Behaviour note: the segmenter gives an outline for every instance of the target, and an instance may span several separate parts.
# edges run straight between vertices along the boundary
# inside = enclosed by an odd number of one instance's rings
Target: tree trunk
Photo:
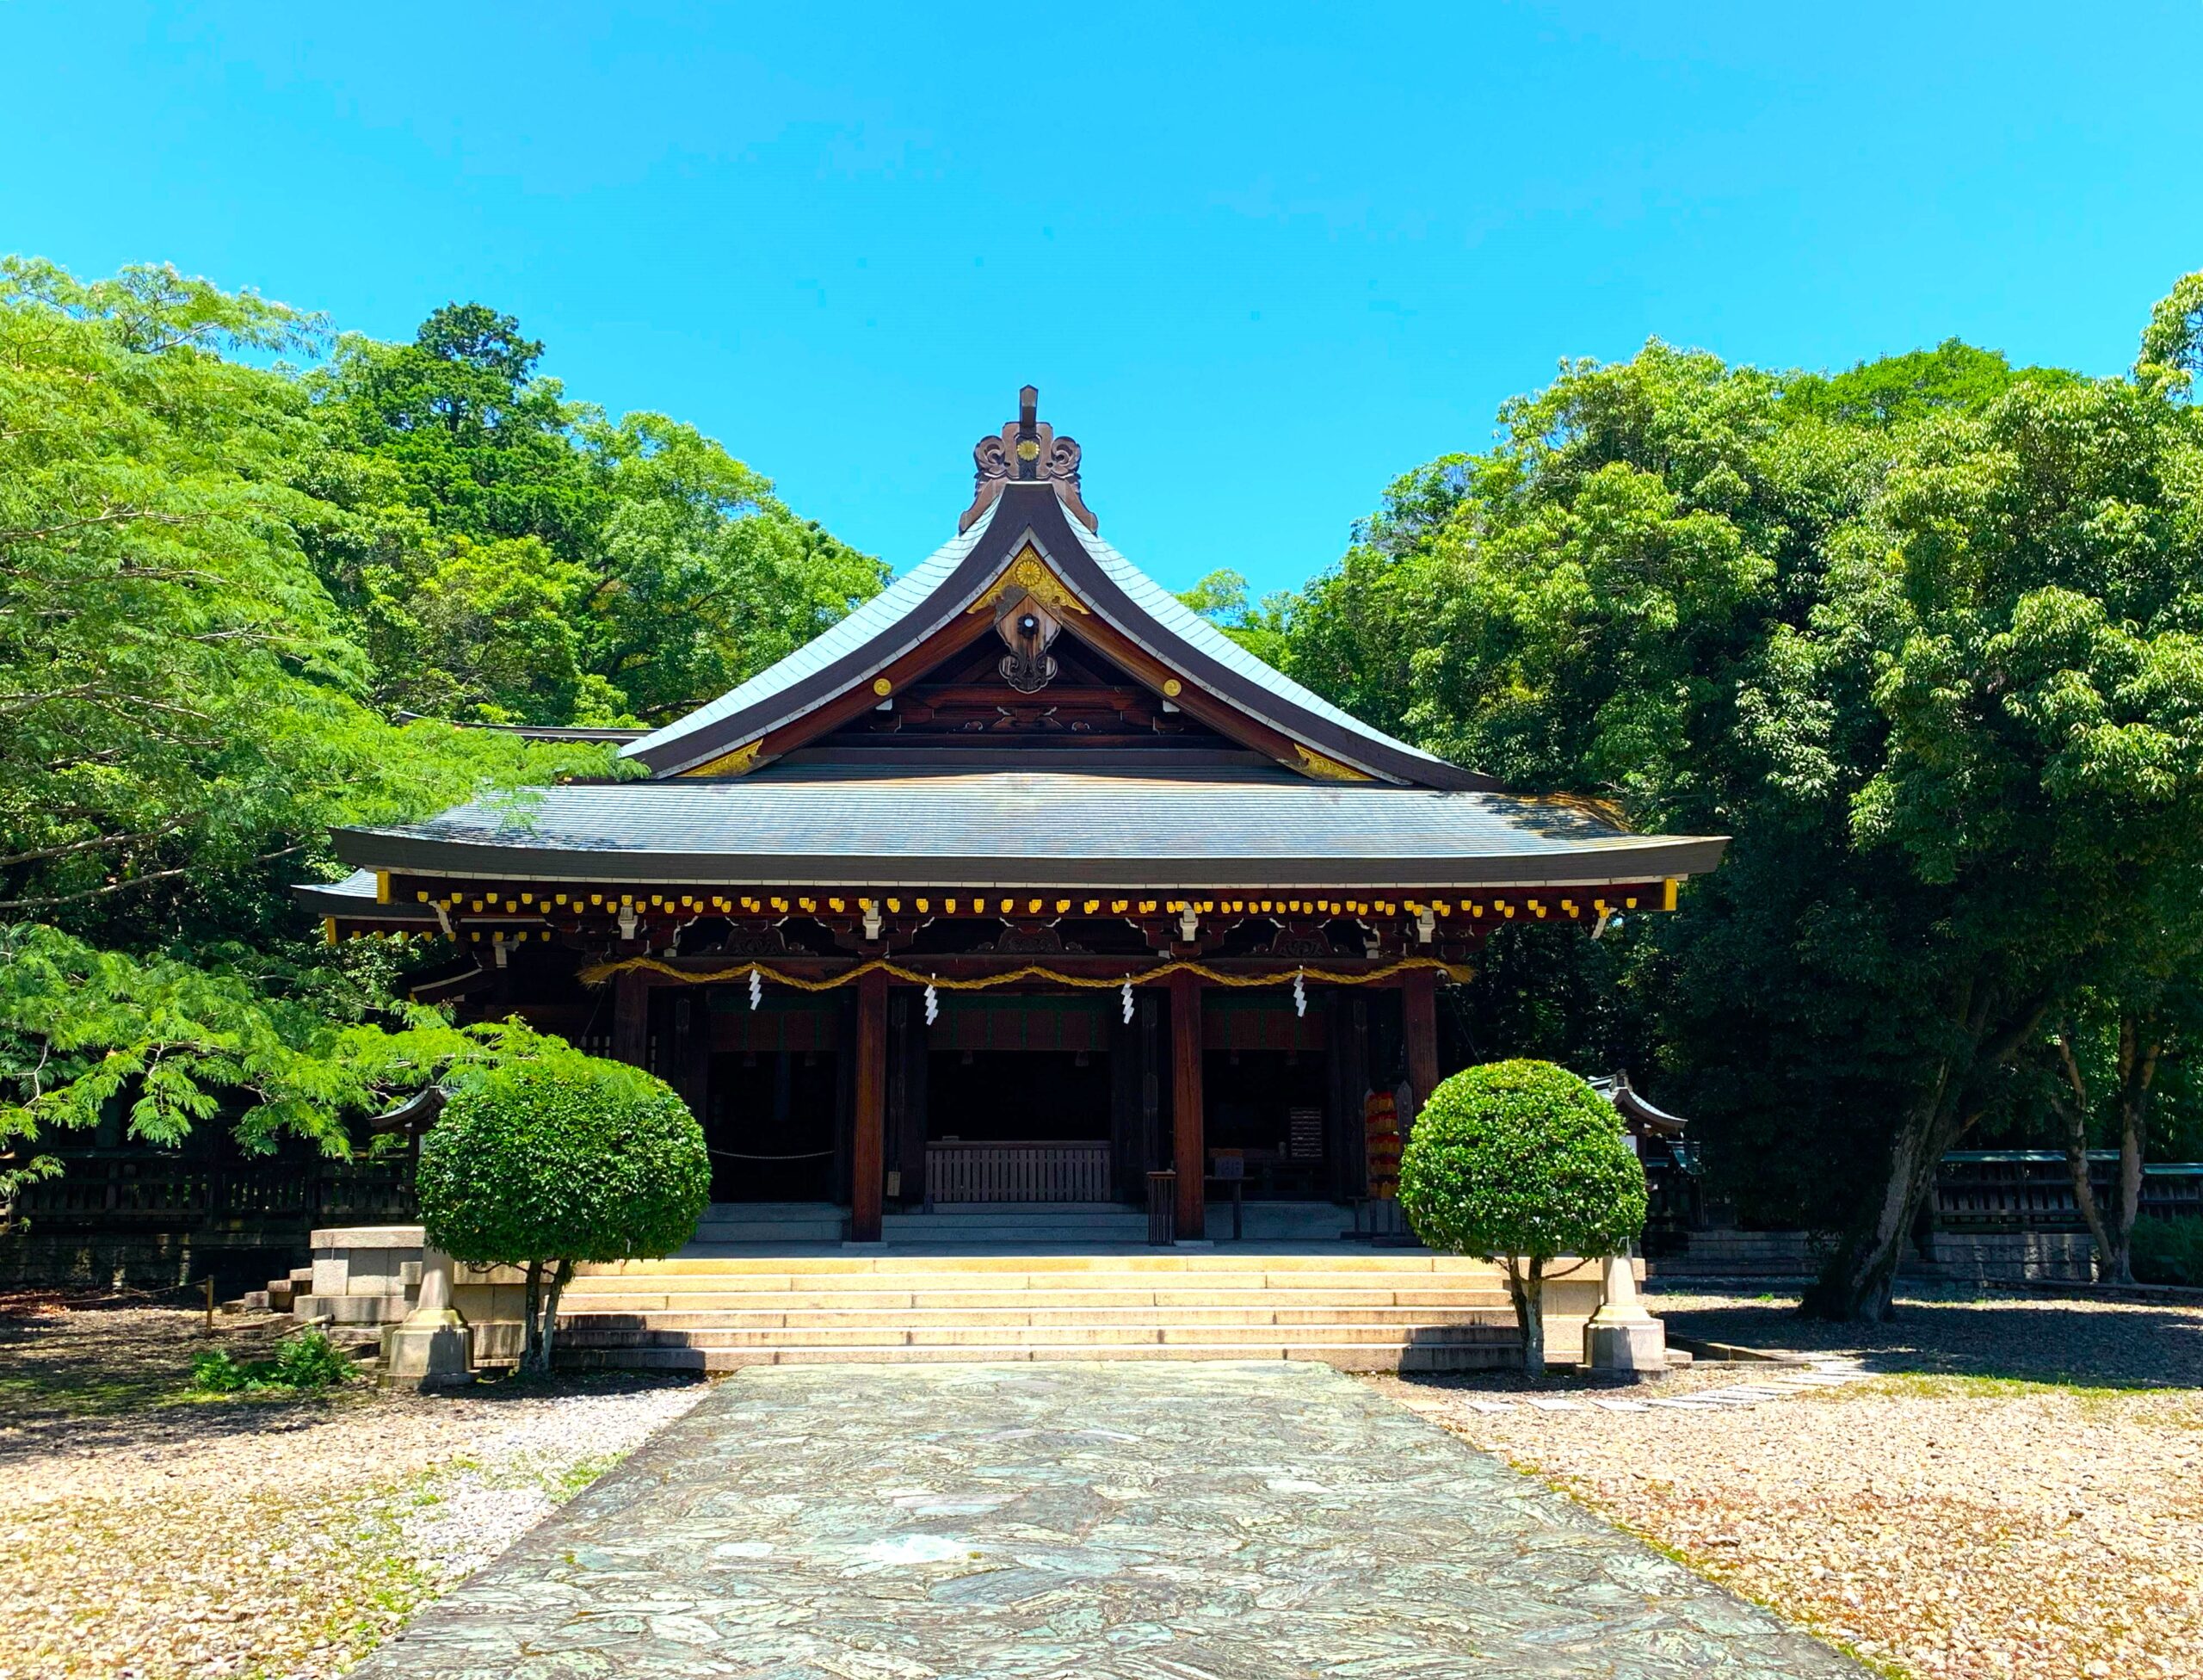
[[[2061,1025],[2058,1034],[2058,1050],[2066,1079],[2075,1096],[2071,1102],[2058,1101],[2055,1103],[2064,1122],[2064,1152],[2076,1205],[2089,1232],[2095,1250],[2095,1273],[2097,1282],[2110,1282],[2114,1275],[2115,1251],[2094,1194],[2088,1157],[2087,1124],[2090,1105],[2084,1080],[2071,1051],[2069,1031]]]
[[[1870,1216],[1854,1224],[1805,1295],[1800,1310],[1808,1317],[1837,1320],[1884,1321],[1891,1316],[1894,1278],[1904,1244],[1924,1197],[1932,1194],[1936,1166],[1965,1127],[1947,1077],[1933,1093],[1907,1115],[1891,1146],[1891,1162],[1880,1196]]]
[[[1541,1377],[1546,1371],[1542,1306],[1543,1259],[1538,1257],[1521,1257],[1510,1256],[1504,1258],[1504,1274],[1523,1343],[1524,1369],[1530,1376]]]
[[[2114,1236],[2113,1268],[2108,1282],[2123,1284],[2132,1283],[2132,1233],[2138,1214],[2146,1146],[2148,1110],[2160,1046],[2143,1041],[2142,1024],[2130,1017],[2121,1020],[2120,1051],[2120,1199]]]
[[[2052,998],[2047,992],[2016,1004],[1994,987],[1978,987],[1970,979],[1961,987],[1951,1016],[1954,1035],[1932,1084],[1906,1115],[1891,1145],[1889,1168],[1879,1200],[1851,1228],[1805,1295],[1800,1310],[1805,1316],[1836,1320],[1885,1320],[1891,1316],[1895,1274],[1916,1215],[1931,1195],[1941,1158],[1961,1137],[1975,1115],[1968,1107],[1979,1072],[2006,1064],[2033,1038]]]
[[[564,1289],[570,1282],[573,1273],[573,1263],[570,1258],[558,1261],[546,1294],[539,1341],[540,1361],[535,1374],[547,1377],[552,1374],[558,1310]]]
[[[527,1267],[523,1310],[523,1344],[519,1369],[522,1375],[534,1374],[540,1368],[541,1360],[540,1344],[540,1310],[542,1291],[544,1263],[538,1259],[528,1263]]]

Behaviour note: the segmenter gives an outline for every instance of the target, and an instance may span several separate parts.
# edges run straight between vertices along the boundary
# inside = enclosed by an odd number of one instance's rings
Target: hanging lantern
[[[926,1024],[929,1027],[935,1023],[938,1012],[938,1000],[935,986],[929,979],[924,992],[924,1016]]]
[[[1133,1020],[1134,1009],[1133,987],[1131,980],[1128,977],[1123,983],[1121,998],[1123,1022],[1128,1025]]]
[[[1305,1018],[1306,1002],[1306,997],[1305,986],[1305,970],[1297,968],[1293,989],[1296,1016]]]
[[[753,966],[750,974],[750,1005],[753,1013],[761,1006],[762,994],[762,972]]]

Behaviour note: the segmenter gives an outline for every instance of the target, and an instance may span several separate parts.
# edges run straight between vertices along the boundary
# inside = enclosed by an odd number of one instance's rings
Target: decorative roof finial
[[[1056,436],[1051,425],[1037,421],[1037,388],[1029,385],[1020,388],[1018,419],[1004,426],[999,435],[984,437],[975,448],[975,491],[973,502],[959,520],[959,532],[967,530],[999,496],[1007,482],[1048,482],[1068,511],[1090,531],[1098,530],[1098,522],[1082,500],[1080,484],[1081,448],[1073,439]]]

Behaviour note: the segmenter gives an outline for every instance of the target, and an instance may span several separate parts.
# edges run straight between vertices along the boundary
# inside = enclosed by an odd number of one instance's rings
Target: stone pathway
[[[1866,1671],[1369,1390],[1319,1364],[1247,1363],[781,1367],[742,1372],[355,1671],[354,1680],[683,1680],[694,1677],[837,1677],[841,1680],[1457,1680],[1460,1677],[1602,1677],[1604,1680],[1860,1680]]]

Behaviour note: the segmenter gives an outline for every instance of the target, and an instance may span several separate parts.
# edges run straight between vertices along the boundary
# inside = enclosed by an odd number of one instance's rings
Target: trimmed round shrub
[[[1624,1253],[1643,1228],[1647,1208],[1646,1177],[1616,1113],[1583,1079],[1548,1062],[1515,1059],[1469,1069],[1441,1083],[1416,1119],[1400,1165],[1398,1202],[1413,1229],[1427,1245],[1441,1251],[1494,1257],[1503,1268],[1523,1337],[1526,1368],[1544,1370],[1541,1289],[1545,1264],[1562,1256],[1599,1257]]]
[[[576,1263],[664,1256],[688,1242],[707,1203],[711,1173],[702,1131],[686,1104],[665,1083],[636,1068],[568,1050],[497,1065],[455,1092],[422,1143],[416,1185],[428,1241],[465,1263],[527,1267],[524,1370],[547,1372],[558,1295]]]
[[[1624,1252],[1642,1230],[1648,1204],[1645,1176],[1617,1114],[1583,1078],[1549,1062],[1513,1059],[1466,1070],[1441,1083],[1416,1117],[1401,1164],[1399,1202],[1416,1232],[1428,1245],[1447,1252],[1534,1257],[1604,1256]]]
[[[710,1165],[701,1129],[682,1099],[662,1080],[626,1065],[572,1053],[499,1065],[455,1093],[422,1142],[417,1181],[421,1214],[431,1243],[469,1263],[516,1265],[540,1259],[600,1262],[665,1255],[688,1241],[708,1201]]]

